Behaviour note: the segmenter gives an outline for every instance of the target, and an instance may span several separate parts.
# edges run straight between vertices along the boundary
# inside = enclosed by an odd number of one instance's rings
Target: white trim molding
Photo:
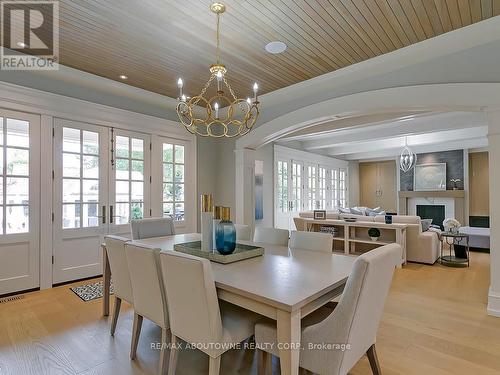
[[[487,311],[488,315],[494,316],[496,317],[500,317],[500,293],[493,292],[490,286],[488,294],[488,304]]]

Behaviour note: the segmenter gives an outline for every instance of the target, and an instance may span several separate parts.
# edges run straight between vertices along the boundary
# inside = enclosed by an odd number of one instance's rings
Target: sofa
[[[394,223],[408,224],[406,235],[406,255],[407,261],[429,264],[433,264],[439,259],[441,242],[438,233],[433,231],[422,231],[421,220],[419,216],[399,215],[394,215],[392,218]],[[359,221],[385,223],[385,215],[370,216],[347,214],[340,214],[334,211],[327,211],[327,219],[342,219],[346,217],[350,218],[355,217]],[[299,213],[299,217],[294,219],[297,230],[307,230],[303,218],[313,218],[313,211],[304,211]]]

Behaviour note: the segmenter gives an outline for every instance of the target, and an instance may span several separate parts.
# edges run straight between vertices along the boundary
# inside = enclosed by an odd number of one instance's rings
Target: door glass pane
[[[166,182],[172,182],[173,180],[173,164],[165,163],[163,165],[163,181]]]
[[[99,226],[98,208],[98,204],[96,203],[93,203],[89,204],[83,204],[82,207],[82,213],[83,219],[82,218],[83,225],[81,226],[86,227],[95,227]]]
[[[172,219],[174,215],[173,204],[173,203],[164,203],[163,206],[163,216],[166,217],[172,217]]]
[[[163,162],[173,162],[173,145],[164,143],[163,146]]]
[[[129,202],[129,182],[127,181],[116,181],[116,197],[115,201],[118,202]]]
[[[144,179],[144,163],[143,161],[139,161],[133,160],[132,163],[132,177],[131,175],[132,180],[138,180],[143,181]]]
[[[133,220],[142,219],[144,215],[143,214],[143,203],[135,202],[131,204],[132,211],[131,212],[131,219]]]
[[[12,175],[16,175],[29,176],[29,150],[12,148],[8,147],[7,150],[7,173]]]
[[[97,156],[92,156],[84,155],[83,158],[83,177],[86,178],[99,178],[99,157]]]
[[[129,156],[129,137],[117,136],[116,139],[116,155],[117,157],[121,157],[128,158]]]
[[[80,180],[78,179],[64,179],[63,182],[63,202],[68,203],[75,203],[80,202]]]
[[[4,156],[3,147],[0,147],[0,175],[3,175],[3,158]]]
[[[178,182],[184,182],[184,165],[176,165],[175,168],[175,181]]]
[[[63,204],[62,225],[63,229],[70,228],[76,228],[80,227],[80,205],[76,204]]]
[[[6,180],[6,185],[7,189],[6,194],[7,204],[25,204],[29,203],[29,178],[14,178],[8,177]]]
[[[13,119],[7,119],[7,141],[6,143],[10,146],[29,148],[29,122],[21,120]]]
[[[83,185],[83,202],[99,202],[99,181],[97,180],[83,180],[82,187]]]
[[[85,131],[83,131],[83,153],[88,154],[98,155],[99,151],[99,134],[95,132]]]
[[[29,232],[29,206],[6,206],[6,234],[25,233]]]
[[[132,158],[135,159],[139,159],[143,160],[144,158],[144,141],[141,139],[137,139],[133,138],[132,141]]]
[[[184,163],[184,146],[179,145],[175,145],[175,163]]]
[[[63,151],[67,152],[71,152],[80,153],[81,150],[80,145],[80,131],[79,129],[67,128],[63,128]]]
[[[184,220],[184,203],[176,203],[175,206],[175,220]]]
[[[115,210],[114,214],[115,216],[114,221],[117,225],[130,223],[129,222],[129,208],[130,204],[128,203],[117,203],[115,206]]]
[[[131,200],[134,201],[141,201],[144,199],[143,184],[144,186],[143,182],[132,182],[131,185]]]
[[[174,192],[173,184],[169,183],[164,183],[163,186],[163,200],[166,201],[173,201],[173,190]]]
[[[81,161],[80,155],[70,154],[63,153],[63,177],[80,177],[80,159]]]
[[[117,159],[116,162],[116,179],[120,179],[127,180],[129,179],[129,160],[127,159]]]
[[[4,234],[3,227],[4,229],[3,222],[3,206],[0,206],[0,234]]]

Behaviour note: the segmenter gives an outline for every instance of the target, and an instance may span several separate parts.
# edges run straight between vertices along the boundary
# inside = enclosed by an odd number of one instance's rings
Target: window
[[[318,170],[318,181],[317,198],[316,205],[317,209],[326,209],[326,205],[327,199],[326,200],[327,188],[327,169],[323,167],[319,167]]]
[[[177,221],[185,221],[185,146],[171,143],[163,143],[163,147],[162,152],[163,160],[163,217],[171,217]]]
[[[332,208],[346,207],[346,170],[341,168],[339,169],[331,169],[331,204]]]
[[[132,219],[140,219],[144,217],[144,140],[136,138],[124,136],[116,136],[115,141],[115,201],[116,209],[114,213],[116,225],[126,224]]]
[[[293,211],[300,211],[302,208],[302,165],[296,162],[292,162],[292,207],[291,207]]]
[[[71,128],[63,127],[63,206],[62,226],[64,229],[71,228],[94,227],[99,225],[98,211],[99,201],[99,133]]]
[[[0,118],[0,173],[2,180],[0,187],[0,234],[29,233],[29,163],[30,155],[29,122],[15,119],[5,118]]]
[[[280,212],[288,212],[288,162],[284,161],[278,161],[278,166],[277,177],[278,179],[277,184],[278,204],[278,208]]]
[[[309,210],[313,210],[317,208],[316,196],[317,194],[317,166],[313,166],[309,165],[307,168],[307,204]]]

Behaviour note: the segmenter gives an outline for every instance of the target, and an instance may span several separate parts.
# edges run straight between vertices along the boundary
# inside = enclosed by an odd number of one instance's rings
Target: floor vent
[[[6,303],[18,300],[20,300],[24,299],[24,296],[10,296],[12,297],[7,297],[0,299],[0,304]]]

